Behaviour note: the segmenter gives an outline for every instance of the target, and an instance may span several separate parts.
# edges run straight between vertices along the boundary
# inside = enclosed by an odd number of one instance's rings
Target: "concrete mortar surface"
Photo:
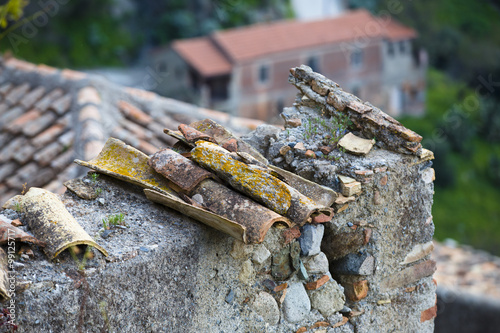
[[[139,187],[100,175],[95,183],[86,175],[83,180],[102,191],[97,199],[90,201],[82,199],[68,191],[61,198],[68,210],[91,236],[108,251],[109,257],[105,258],[101,253],[93,249],[94,258],[85,262],[85,279],[76,272],[83,259],[81,253],[76,260],[66,251],[50,263],[40,249],[34,248],[35,258],[21,262],[24,266],[15,271],[16,287],[16,322],[19,326],[19,332],[87,332],[294,332],[301,325],[288,323],[281,313],[278,325],[270,326],[251,306],[258,292],[267,291],[260,283],[271,276],[253,276],[249,284],[242,283],[238,278],[240,266],[247,258],[235,259],[230,255],[234,239],[172,210],[148,201]],[[124,214],[127,227],[123,229],[115,227],[107,238],[102,239],[102,219],[118,213]],[[300,324],[308,326],[324,318],[313,309]],[[5,210],[1,213],[12,219],[23,217],[13,210]],[[225,298],[232,290],[234,294],[233,300],[228,303]],[[273,242],[274,237],[270,235],[268,242]],[[272,250],[273,244],[267,244]]]

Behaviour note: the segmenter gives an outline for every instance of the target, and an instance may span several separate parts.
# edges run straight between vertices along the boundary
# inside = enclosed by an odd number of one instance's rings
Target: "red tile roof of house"
[[[342,16],[315,21],[301,21],[289,20],[237,28],[216,32],[212,36],[199,38],[174,41],[173,47],[186,61],[202,75],[207,76],[230,73],[232,63],[249,61],[270,54],[309,48],[322,45],[353,41],[359,38],[386,38],[390,40],[396,40],[407,39],[416,37],[416,31],[392,20],[386,21],[371,15],[368,11],[362,9],[349,12]]]
[[[189,63],[200,72],[200,74],[207,77],[221,75],[230,73],[232,66],[228,59],[219,51],[214,43],[210,39],[205,37],[206,38],[196,38],[180,41],[173,41],[172,48],[184,58]]]
[[[54,192],[64,191],[63,182],[88,172],[72,162],[75,158],[89,160],[98,154],[107,138],[111,136],[119,139],[147,154],[151,154],[164,147],[176,142],[162,132],[164,128],[176,130],[179,123],[187,123],[207,118],[212,119],[239,132],[245,129],[253,129],[261,123],[260,121],[232,117],[225,113],[206,109],[172,99],[162,97],[148,91],[115,85],[99,77],[67,69],[61,70],[43,65],[37,65],[13,58],[5,59],[0,58],[0,206],[13,195],[20,194],[24,186],[28,189],[33,186],[42,187]]]

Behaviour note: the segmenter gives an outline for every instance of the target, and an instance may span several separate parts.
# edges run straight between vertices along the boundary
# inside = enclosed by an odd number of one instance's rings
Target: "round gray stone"
[[[262,316],[265,321],[271,325],[276,325],[279,321],[280,315],[279,308],[275,300],[269,293],[265,292],[259,292],[256,296],[254,302],[253,300],[252,306],[253,310],[261,316]]]

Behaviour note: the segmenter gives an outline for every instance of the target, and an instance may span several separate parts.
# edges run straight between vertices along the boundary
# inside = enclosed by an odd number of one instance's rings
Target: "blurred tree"
[[[436,186],[443,188],[449,187],[453,187],[455,185],[456,175],[456,170],[455,165],[451,161],[450,156],[451,154],[449,145],[446,141],[442,143],[437,145],[434,148],[435,159],[433,165],[436,174],[436,178],[435,182]]]
[[[492,143],[496,142],[500,142],[500,102],[495,98],[481,98],[480,119],[481,117],[479,134],[486,140]]]
[[[0,6],[0,27],[4,29],[8,27],[7,26],[9,21],[16,21],[20,19],[23,15],[23,11],[26,6],[30,2],[27,0],[8,0],[5,4]]]

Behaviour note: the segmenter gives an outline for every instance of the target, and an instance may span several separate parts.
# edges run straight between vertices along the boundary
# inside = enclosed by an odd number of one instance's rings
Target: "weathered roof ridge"
[[[304,65],[290,69],[289,82],[296,86],[304,95],[318,103],[322,104],[331,114],[339,111],[347,114],[358,130],[367,138],[375,138],[378,145],[390,150],[406,154],[420,155],[422,148],[420,143],[422,139],[420,135],[405,127],[399,122],[368,102],[364,102],[359,98],[342,90],[338,84],[318,73],[313,72],[311,68]]]

